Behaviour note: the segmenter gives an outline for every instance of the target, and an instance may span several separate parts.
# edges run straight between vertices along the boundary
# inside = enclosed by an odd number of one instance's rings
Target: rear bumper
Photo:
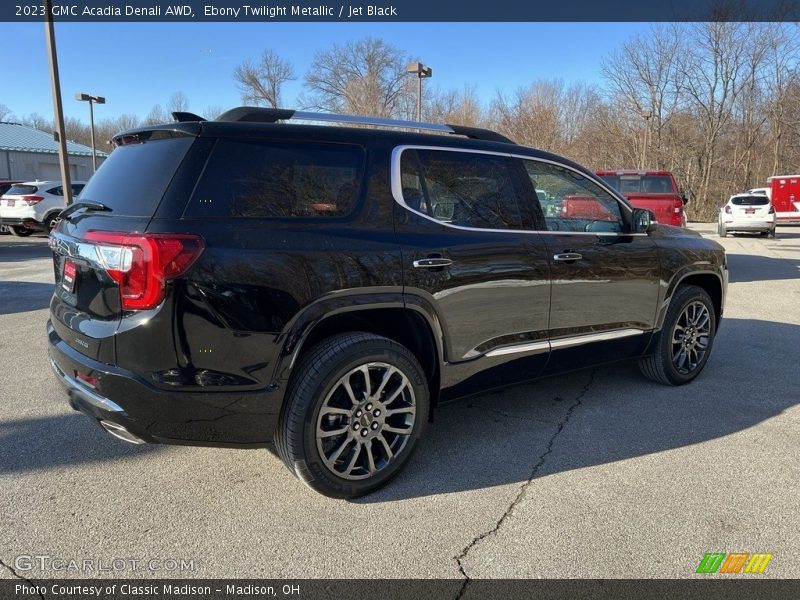
[[[204,392],[168,391],[155,388],[133,373],[89,358],[67,345],[58,335],[52,325],[48,322],[49,354],[50,363],[57,378],[67,391],[70,405],[93,419],[115,436],[136,443],[154,443],[233,447],[262,447],[270,444],[278,421],[283,390],[275,389],[241,392]],[[97,387],[93,388],[77,378],[76,373],[81,373],[97,380]]]
[[[6,217],[0,217],[0,226],[12,226],[23,227],[34,230],[44,230],[44,225],[34,219],[30,218]]]
[[[723,222],[722,225],[727,231],[765,231],[774,229],[776,225],[775,220],[770,221],[756,221],[736,222],[736,221],[729,223]]]

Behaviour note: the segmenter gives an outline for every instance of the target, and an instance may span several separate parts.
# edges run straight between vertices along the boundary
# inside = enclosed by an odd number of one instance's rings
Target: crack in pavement
[[[12,575],[14,577],[23,581],[24,581],[37,590],[37,594],[41,600],[45,600],[43,595],[39,590],[38,586],[30,580],[16,572],[14,568],[1,559],[0,560],[0,568],[4,568],[8,570]]]
[[[556,430],[551,437],[544,451],[532,468],[530,476],[521,486],[517,494],[493,527],[477,536],[465,547],[460,554],[454,557],[464,581],[455,599],[460,600],[465,593],[471,581],[470,577],[467,573],[463,562],[474,547],[485,539],[498,533],[506,520],[525,497],[528,489],[544,464],[548,455],[552,452],[555,441],[569,421],[574,411],[581,405],[583,397],[587,394],[594,382],[595,370],[589,372],[588,381],[578,393],[558,424]]]

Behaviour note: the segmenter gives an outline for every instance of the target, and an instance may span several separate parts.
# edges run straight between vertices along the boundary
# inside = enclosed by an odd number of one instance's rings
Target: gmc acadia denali
[[[48,327],[50,362],[76,408],[125,441],[247,447],[275,445],[286,466],[307,485],[324,494],[345,499],[365,494],[388,482],[404,466],[438,402],[501,386],[619,360],[637,359],[645,376],[667,385],[687,384],[701,372],[709,357],[725,300],[728,267],[722,247],[687,230],[655,223],[649,211],[635,208],[590,171],[562,157],[518,145],[495,132],[467,127],[241,107],[208,121],[188,113],[175,113],[176,123],[130,130],[115,137],[116,148],[50,234],[56,282]],[[542,204],[570,202],[570,211],[542,211]]]

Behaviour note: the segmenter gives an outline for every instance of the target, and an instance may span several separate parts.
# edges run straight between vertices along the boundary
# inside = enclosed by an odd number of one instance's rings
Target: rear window
[[[769,200],[766,196],[762,195],[753,195],[751,196],[746,196],[736,197],[732,199],[732,204],[739,206],[764,206],[769,204]]]
[[[287,217],[339,217],[349,215],[355,207],[364,163],[364,152],[362,147],[342,144],[312,144],[220,139],[216,144],[184,214],[190,217],[231,217],[254,218]]]
[[[111,208],[113,216],[152,216],[180,164],[194,140],[194,137],[182,136],[147,141],[120,146],[113,151],[81,191],[81,201],[90,201],[99,202]]]
[[[24,195],[33,194],[38,191],[38,187],[30,185],[14,185],[4,194],[11,195]]]
[[[623,194],[634,194],[638,193],[657,194],[676,194],[672,180],[669,176],[661,175],[643,175],[633,174],[631,175],[606,175],[601,177],[608,185]]]

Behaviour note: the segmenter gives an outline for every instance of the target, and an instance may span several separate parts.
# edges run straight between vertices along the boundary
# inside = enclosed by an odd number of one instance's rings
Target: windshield
[[[113,151],[82,190],[80,200],[102,203],[110,208],[115,216],[153,216],[171,180],[193,141],[193,137],[186,136],[154,140],[120,146]]]

